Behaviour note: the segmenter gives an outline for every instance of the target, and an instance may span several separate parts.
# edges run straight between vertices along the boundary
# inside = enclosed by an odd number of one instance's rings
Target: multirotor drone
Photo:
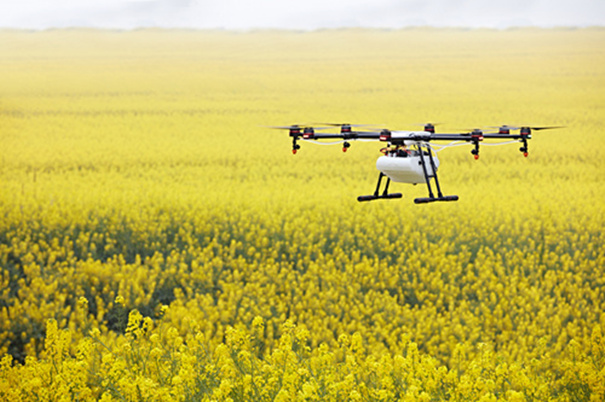
[[[498,131],[484,132],[480,129],[475,129],[462,133],[435,133],[435,124],[431,123],[425,124],[423,131],[391,131],[387,129],[376,129],[366,125],[356,125],[345,123],[319,123],[320,127],[299,124],[287,126],[270,127],[288,130],[292,141],[292,151],[295,155],[300,148],[298,141],[321,142],[321,140],[338,140],[330,143],[342,143],[342,149],[345,153],[353,140],[380,141],[387,145],[380,150],[384,154],[377,159],[376,166],[379,171],[378,183],[373,194],[357,197],[360,202],[381,199],[389,199],[402,198],[402,193],[388,193],[390,181],[413,184],[426,183],[428,190],[428,196],[414,199],[415,204],[420,204],[441,201],[456,201],[460,198],[456,195],[443,195],[437,175],[439,163],[436,153],[444,148],[469,144],[473,146],[471,153],[475,159],[479,159],[479,145],[484,140],[499,140],[499,142],[484,145],[500,145],[521,142],[520,150],[524,156],[528,157],[528,141],[531,137],[532,131],[560,128],[560,126],[537,127],[504,125],[494,128]],[[318,132],[335,127],[340,128],[340,133]],[[448,144],[438,146],[431,143],[447,140]],[[437,194],[436,197],[430,182],[433,178]],[[380,191],[382,180],[386,176],[386,182],[384,189]]]

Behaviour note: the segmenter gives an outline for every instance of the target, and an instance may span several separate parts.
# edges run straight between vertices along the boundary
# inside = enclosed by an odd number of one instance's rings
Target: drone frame
[[[322,125],[340,127],[340,133],[316,133],[315,130],[322,130],[330,127],[316,127],[304,125],[292,125],[272,128],[289,129],[289,134],[292,139],[292,151],[295,155],[300,148],[297,140],[322,140],[335,139],[344,141],[342,151],[346,152],[351,145],[349,141],[361,139],[382,141],[395,146],[414,146],[418,154],[424,177],[428,190],[428,197],[422,197],[414,199],[415,204],[456,201],[460,198],[456,195],[443,195],[437,174],[437,167],[433,154],[433,150],[429,143],[433,141],[460,141],[467,142],[473,145],[471,152],[475,159],[479,159],[479,144],[485,139],[510,140],[518,140],[522,145],[519,149],[526,158],[528,154],[528,141],[531,137],[532,130],[539,130],[561,128],[561,126],[531,127],[527,126],[513,126],[503,125],[498,127],[498,132],[485,133],[478,128],[468,132],[445,134],[435,134],[435,125],[430,123],[424,125],[424,131],[391,131],[386,129],[362,131],[353,130],[353,127],[370,127],[365,125],[323,123]],[[401,193],[388,193],[391,178],[381,171],[380,170],[378,180],[374,194],[358,196],[357,200],[361,202],[382,199],[392,199],[403,198]],[[388,177],[383,192],[379,191],[384,176]],[[436,197],[429,179],[434,179],[437,195]],[[510,134],[514,130],[519,130],[519,134]]]

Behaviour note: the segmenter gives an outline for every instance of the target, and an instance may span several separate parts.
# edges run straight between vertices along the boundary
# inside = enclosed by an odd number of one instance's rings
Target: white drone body
[[[407,183],[412,184],[427,183],[426,177],[434,177],[439,165],[439,161],[435,153],[432,157],[434,163],[435,171],[432,164],[427,163],[424,168],[419,152],[415,150],[411,151],[406,149],[395,152],[389,153],[378,158],[376,164],[376,168],[394,182]],[[406,148],[413,145],[419,145],[419,141],[415,140],[405,140],[410,137],[417,138],[428,133],[425,132],[399,131],[393,131],[391,134],[391,139],[402,140]],[[425,158],[429,158],[428,154],[425,154]]]
[[[387,155],[379,157],[376,162],[376,168],[394,182],[407,183],[413,184],[426,183],[425,173],[422,166],[422,162],[419,155],[413,155],[413,153],[406,156],[391,155]],[[433,170],[431,165],[427,163],[426,167],[429,178],[433,177],[435,172]],[[434,154],[433,159],[436,170],[439,165],[439,161]]]

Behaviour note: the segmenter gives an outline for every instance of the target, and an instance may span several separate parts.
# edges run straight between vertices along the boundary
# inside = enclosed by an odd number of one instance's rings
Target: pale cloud
[[[397,28],[414,25],[506,28],[512,26],[605,26],[605,1],[597,0],[332,0],[307,0],[303,1],[267,0],[244,1],[238,0],[34,0],[7,1],[0,0],[0,27],[39,29],[80,26],[89,27],[130,29],[139,27],[214,28],[236,29],[275,28],[307,29],[353,27]]]

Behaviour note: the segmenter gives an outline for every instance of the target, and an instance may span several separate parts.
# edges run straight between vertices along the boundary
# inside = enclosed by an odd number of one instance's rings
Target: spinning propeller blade
[[[415,123],[411,125],[418,126],[427,126],[429,125],[436,126],[444,124],[445,123],[436,122],[438,123],[427,122],[425,123]]]
[[[265,126],[266,128],[277,129],[289,130],[296,129],[301,129],[308,126],[309,125],[301,124],[293,124],[295,125],[285,126]]]
[[[273,129],[288,130],[302,130],[307,128],[311,128],[314,130],[323,130],[331,128],[332,127],[317,127],[311,124],[293,124],[295,125],[287,126],[265,126],[265,127]]]
[[[534,130],[536,131],[550,129],[564,128],[566,126],[540,126],[518,125],[512,125],[502,124],[504,125],[496,126],[489,126],[489,128],[494,128],[502,130],[519,130],[522,128],[529,128],[530,130]]]
[[[554,129],[560,128],[564,128],[566,126],[545,126],[543,127],[530,127],[530,129],[537,131],[539,130]]]
[[[376,125],[366,124],[359,124],[339,123],[315,123],[317,124],[329,126],[334,127],[341,127],[345,126],[352,127],[376,127]]]

